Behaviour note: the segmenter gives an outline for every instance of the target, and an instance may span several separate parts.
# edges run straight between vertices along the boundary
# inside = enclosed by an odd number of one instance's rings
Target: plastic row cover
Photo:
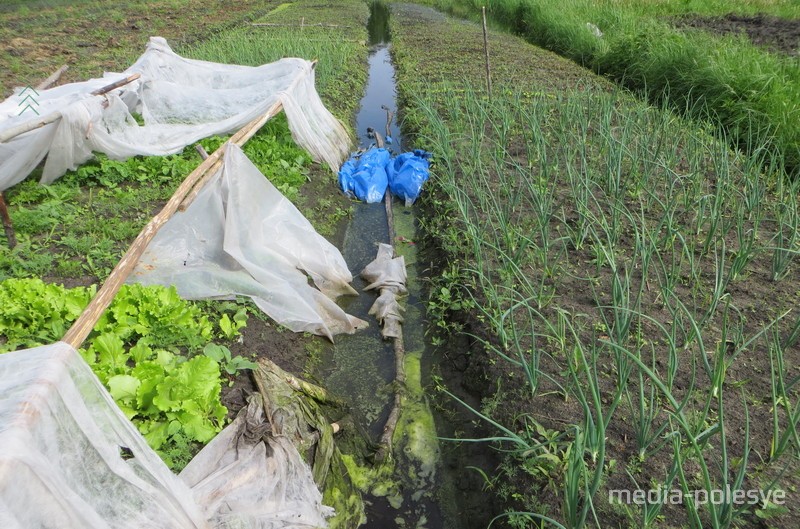
[[[105,153],[112,159],[123,159],[136,155],[164,155],[177,153],[190,144],[208,136],[231,133],[263,114],[278,101],[282,102],[294,140],[309,152],[316,161],[325,162],[335,171],[346,157],[350,141],[346,130],[324,106],[315,89],[313,63],[302,59],[289,58],[258,67],[230,65],[187,59],[174,53],[163,38],[152,37],[145,53],[122,74],[107,73],[104,78],[69,84],[43,91],[36,97],[38,117],[32,111],[21,112],[21,89],[0,104],[0,133],[59,111],[62,115],[61,119],[0,144],[0,191],[24,179],[47,154],[42,183],[49,183],[89,159],[93,151]],[[142,74],[140,79],[104,96],[92,96],[91,92],[134,73]],[[132,113],[141,114],[145,125],[138,125]]]
[[[221,168],[185,212],[176,214],[159,232],[143,254],[129,281],[147,284],[175,285],[180,295],[187,299],[222,298],[237,295],[251,297],[262,310],[279,323],[296,332],[304,331],[329,337],[341,333],[351,333],[367,323],[347,314],[332,300],[342,294],[357,294],[349,284],[352,276],[339,250],[317,233],[309,222],[260,172],[236,145],[228,144]],[[309,276],[318,289],[308,284]]]
[[[7,529],[157,529],[209,529],[214,528],[263,529],[324,527],[331,510],[321,505],[321,496],[315,485],[310,470],[289,441],[277,438],[264,439],[247,435],[246,422],[258,422],[263,411],[253,405],[199,454],[179,477],[172,474],[118,407],[94,374],[73,348],[61,342],[52,345],[0,355],[0,500],[0,527]]]
[[[368,203],[374,203],[382,200],[387,188],[396,196],[404,200],[409,207],[418,197],[425,182],[429,179],[430,153],[420,150],[404,153],[392,158],[389,152],[382,148],[372,148],[362,153],[353,155],[341,167],[338,174],[340,188],[346,193]]]
[[[369,263],[361,273],[362,278],[371,283],[364,290],[379,290],[379,296],[369,311],[382,325],[382,337],[387,338],[393,338],[401,336],[402,332],[401,325],[404,320],[403,315],[404,310],[397,300],[397,296],[407,292],[406,285],[407,275],[403,256],[393,257],[394,251],[391,245],[380,243],[376,259]]]

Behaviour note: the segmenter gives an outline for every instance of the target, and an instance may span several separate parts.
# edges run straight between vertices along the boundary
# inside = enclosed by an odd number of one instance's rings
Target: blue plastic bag
[[[407,152],[399,155],[391,162],[388,170],[389,188],[394,195],[404,200],[406,206],[410,206],[419,196],[422,186],[428,179],[431,153],[423,150],[415,150],[411,152]]]
[[[368,203],[381,202],[388,186],[387,166],[391,164],[391,155],[387,150],[374,148],[365,152],[358,158],[355,154],[343,164],[338,175],[340,187],[346,193]]]

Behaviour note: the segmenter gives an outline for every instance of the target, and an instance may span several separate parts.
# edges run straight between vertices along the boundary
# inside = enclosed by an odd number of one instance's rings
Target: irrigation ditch
[[[426,335],[426,295],[424,291],[415,210],[393,199],[390,216],[385,203],[355,204],[342,236],[342,252],[355,277],[353,285],[362,294],[343,302],[342,306],[348,313],[373,322],[369,328],[356,334],[338,336],[334,344],[324,347],[316,376],[329,389],[347,400],[358,423],[373,441],[380,439],[392,411],[396,391],[400,393],[400,414],[392,439],[392,452],[387,458],[392,471],[381,480],[366,480],[366,528],[411,527],[434,529],[465,527],[460,511],[464,498],[456,498],[453,468],[442,463],[436,421],[444,420],[442,416],[434,417],[425,388],[429,382],[431,352]],[[375,145],[375,136],[367,131],[373,129],[392,140],[385,148],[399,154],[406,146],[396,118],[398,111],[395,71],[391,56],[390,9],[384,2],[371,2],[368,25],[368,78],[355,123],[360,149],[366,149]],[[392,244],[397,255],[403,256],[407,269],[407,290],[403,328],[404,353],[401,361],[404,381],[397,383],[397,357],[392,341],[382,338],[379,327],[368,313],[376,295],[362,291],[368,285],[358,274],[375,256],[379,242]]]

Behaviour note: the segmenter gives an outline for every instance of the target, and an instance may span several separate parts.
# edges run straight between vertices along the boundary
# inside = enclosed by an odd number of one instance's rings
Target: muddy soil
[[[720,17],[711,17],[687,16],[678,18],[674,22],[676,26],[683,28],[693,28],[703,30],[718,35],[745,35],[755,44],[769,50],[796,57],[800,51],[800,19],[790,20],[764,14],[751,15],[742,15],[731,13]]]

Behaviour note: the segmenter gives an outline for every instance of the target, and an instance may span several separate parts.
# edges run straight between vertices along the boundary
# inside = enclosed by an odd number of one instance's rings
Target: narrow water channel
[[[395,478],[400,493],[366,497],[366,528],[459,529],[462,525],[455,515],[451,481],[440,463],[434,420],[423,391],[427,360],[425,336],[425,306],[418,274],[415,219],[412,210],[395,201],[392,209],[398,241],[393,241],[397,253],[404,256],[407,265],[409,294],[405,301],[406,396],[394,448]],[[327,387],[350,402],[354,418],[377,442],[388,417],[394,397],[395,358],[392,342],[381,339],[379,324],[367,313],[376,298],[375,293],[364,292],[365,283],[357,275],[375,257],[378,244],[389,242],[386,210],[383,203],[371,204],[357,203],[345,233],[342,252],[355,278],[353,285],[361,295],[345,300],[342,306],[351,314],[370,322],[370,328],[352,335],[341,335],[323,356],[319,374]],[[356,120],[356,127],[361,149],[369,148],[374,141],[366,135],[369,126],[386,136],[386,107],[396,116],[397,110],[395,72],[390,53],[389,8],[381,2],[372,2],[369,26],[369,75],[367,85]],[[389,132],[393,142],[386,147],[399,154],[403,143],[398,123],[393,119]]]

